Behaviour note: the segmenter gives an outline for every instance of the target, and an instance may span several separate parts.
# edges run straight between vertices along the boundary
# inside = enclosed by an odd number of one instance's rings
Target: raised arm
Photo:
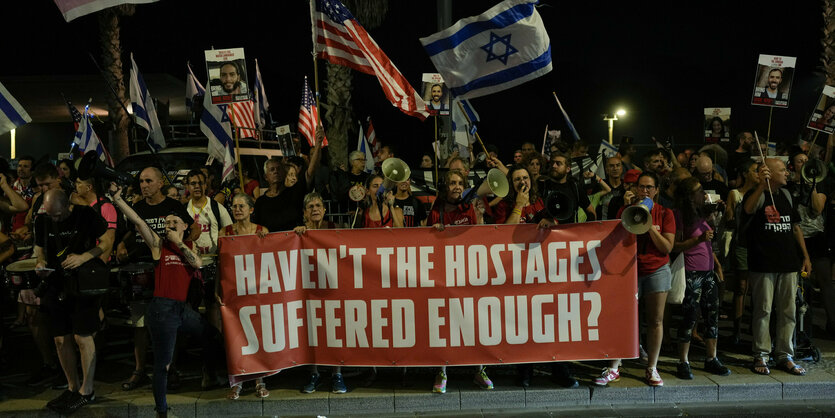
[[[121,188],[114,183],[111,183],[110,190],[113,202],[122,212],[128,220],[134,224],[138,232],[150,249],[155,259],[159,259],[161,248],[161,239],[129,205],[124,200],[121,195]]]
[[[8,199],[8,204],[4,201],[0,202],[0,210],[9,213],[14,213],[23,212],[29,209],[29,204],[16,192],[13,189],[8,183],[6,176],[0,173],[0,188]]]

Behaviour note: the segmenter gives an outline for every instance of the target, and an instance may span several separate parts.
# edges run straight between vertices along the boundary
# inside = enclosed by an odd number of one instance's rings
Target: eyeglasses
[[[637,185],[637,188],[641,190],[649,191],[654,189],[657,187],[653,185]]]

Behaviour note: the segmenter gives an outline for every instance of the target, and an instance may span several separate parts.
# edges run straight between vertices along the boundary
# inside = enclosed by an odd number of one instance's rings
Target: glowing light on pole
[[[609,144],[613,144],[613,135],[614,121],[619,120],[617,116],[622,116],[626,115],[626,111],[623,109],[618,109],[615,113],[614,112],[610,118],[609,114],[605,114],[603,120],[608,122],[608,138]]]

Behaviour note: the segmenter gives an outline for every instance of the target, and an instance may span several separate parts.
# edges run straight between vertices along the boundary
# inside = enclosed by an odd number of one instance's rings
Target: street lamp
[[[608,122],[608,138],[610,145],[613,144],[613,133],[614,121],[619,120],[617,116],[624,116],[627,112],[623,109],[618,109],[615,113],[614,112],[610,118],[609,114],[604,114],[603,120]]]

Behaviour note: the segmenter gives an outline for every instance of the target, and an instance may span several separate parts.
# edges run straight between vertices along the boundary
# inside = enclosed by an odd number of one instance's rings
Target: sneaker
[[[718,358],[714,358],[705,362],[704,370],[710,373],[721,376],[727,376],[731,374],[731,370],[722,364]]]
[[[332,376],[332,392],[338,394],[343,394],[348,391],[343,379],[342,373],[337,373]]]
[[[30,377],[25,383],[28,386],[34,387],[43,385],[52,379],[57,377],[56,376],[59,371],[58,371],[56,367],[51,367],[44,365],[41,369]],[[60,371],[61,375],[63,375],[63,371]]]
[[[46,406],[50,409],[55,410],[61,408],[63,408],[70,398],[72,398],[75,393],[69,390],[64,390],[60,395],[47,403]]]
[[[492,382],[489,378],[486,373],[486,368],[482,367],[474,376],[474,383],[483,389],[488,390],[492,390],[494,387]]]
[[[677,368],[676,376],[681,379],[688,380],[692,380],[694,377],[692,373],[691,367],[689,363],[678,363]]]
[[[657,370],[657,368],[646,368],[646,380],[649,386],[654,386],[661,387],[664,383]]]
[[[619,369],[615,368],[615,369],[607,367],[603,369],[601,376],[594,379],[593,383],[598,386],[605,386],[611,382],[617,382],[620,378]]]
[[[446,374],[441,370],[436,376],[435,383],[433,387],[433,392],[442,394],[446,393],[447,382],[447,378]]]
[[[79,409],[95,400],[95,394],[94,392],[89,395],[82,395],[78,392],[74,392],[72,396],[66,404],[62,408],[58,408],[58,412],[63,415],[71,415]]]
[[[309,382],[302,388],[302,393],[314,393],[316,390],[320,383],[320,376],[317,372],[316,374],[311,374]]]

